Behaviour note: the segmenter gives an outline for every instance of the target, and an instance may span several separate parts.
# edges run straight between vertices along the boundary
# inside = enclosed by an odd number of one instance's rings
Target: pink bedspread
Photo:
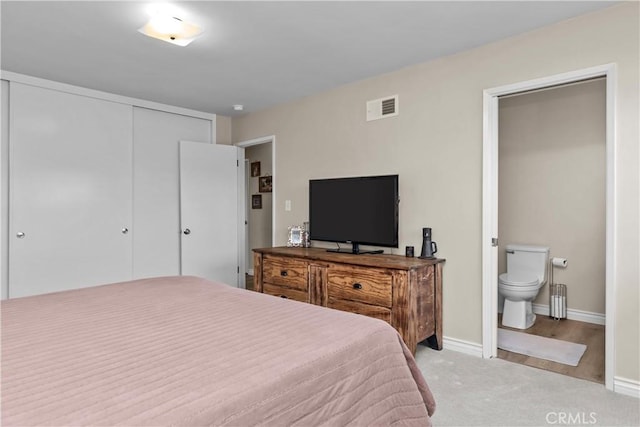
[[[134,281],[6,301],[2,301],[2,426],[54,425],[59,426],[94,425],[164,426],[173,425],[278,425],[428,425],[436,404],[410,353],[390,326],[382,321],[238,289],[193,277],[169,277]]]

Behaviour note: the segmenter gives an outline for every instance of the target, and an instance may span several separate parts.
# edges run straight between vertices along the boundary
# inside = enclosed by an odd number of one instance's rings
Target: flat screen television
[[[309,206],[310,240],[351,243],[352,249],[332,249],[336,252],[365,253],[381,253],[383,250],[367,251],[360,251],[359,244],[383,247],[398,247],[398,222],[399,204],[398,175],[386,175],[382,176],[372,176],[325,179],[314,179],[309,181]]]

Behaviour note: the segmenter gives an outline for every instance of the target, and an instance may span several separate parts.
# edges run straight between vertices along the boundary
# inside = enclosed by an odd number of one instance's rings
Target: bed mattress
[[[421,425],[431,425],[429,417],[435,409],[433,397],[413,358],[394,329],[383,321],[235,288],[196,277],[169,277],[140,280],[2,301],[2,426],[125,425],[133,426],[206,425]]]

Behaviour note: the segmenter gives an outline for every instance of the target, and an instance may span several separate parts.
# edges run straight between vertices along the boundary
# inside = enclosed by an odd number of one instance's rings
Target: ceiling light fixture
[[[233,104],[233,109],[236,111],[243,111],[244,108],[243,105],[239,104],[235,104],[234,106]]]
[[[186,46],[190,43],[202,33],[202,29],[198,26],[192,23],[186,22],[172,14],[167,14],[167,11],[157,11],[151,18],[148,23],[138,30],[142,34],[180,46]]]

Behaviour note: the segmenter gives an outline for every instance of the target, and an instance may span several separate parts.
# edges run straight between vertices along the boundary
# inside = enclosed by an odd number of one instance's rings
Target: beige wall
[[[216,115],[216,143],[219,144],[230,145],[232,142],[232,121],[230,117],[224,116]]]
[[[400,174],[400,254],[405,245],[421,246],[420,232],[423,226],[431,227],[439,248],[438,255],[445,258],[443,323],[445,336],[481,344],[482,302],[482,148],[483,90],[508,84],[608,63],[617,63],[616,112],[616,231],[615,238],[616,316],[616,360],[615,375],[640,381],[639,350],[640,345],[639,262],[639,213],[638,86],[639,42],[638,3],[630,2],[465,52],[355,83],[233,120],[232,125],[234,142],[275,134],[277,139],[276,160],[276,243],[285,244],[287,224],[301,224],[307,217],[308,179],[319,177],[395,173]],[[365,101],[399,94],[399,116],[371,122],[365,122]],[[284,202],[292,200],[292,211],[284,211]]]
[[[505,245],[509,243],[525,243],[551,247],[551,256],[566,258],[569,262],[566,269],[554,268],[554,282],[567,284],[568,308],[601,314],[605,314],[605,298],[606,126],[606,81],[602,79],[512,97],[502,98],[499,102],[499,272],[506,271]],[[548,304],[549,286],[544,286],[534,303]]]
[[[272,246],[272,197],[273,193],[259,193],[259,178],[248,176],[248,183],[249,193],[247,203],[249,213],[248,218],[248,232],[247,269],[253,269],[253,254],[252,249]],[[245,158],[249,163],[260,161],[260,170],[261,176],[269,175],[273,175],[272,162],[272,143],[265,143],[258,145],[252,146],[245,149]],[[262,194],[262,209],[252,209],[251,198],[255,194]]]

